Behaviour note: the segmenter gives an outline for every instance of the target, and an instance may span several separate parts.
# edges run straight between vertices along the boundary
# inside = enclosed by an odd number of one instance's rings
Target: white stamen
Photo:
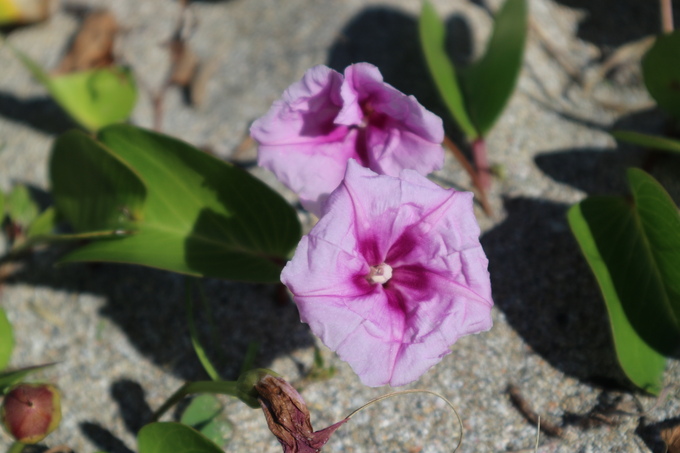
[[[383,263],[377,266],[371,266],[370,269],[369,275],[366,277],[369,283],[378,284],[385,284],[392,276],[392,269],[387,263]]]

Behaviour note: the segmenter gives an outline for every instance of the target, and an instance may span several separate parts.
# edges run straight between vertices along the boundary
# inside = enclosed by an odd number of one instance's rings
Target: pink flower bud
[[[13,387],[11,391],[5,395],[0,412],[0,418],[7,432],[19,442],[26,444],[34,444],[41,441],[57,427],[61,420],[60,394],[57,388],[48,384],[24,384]]]

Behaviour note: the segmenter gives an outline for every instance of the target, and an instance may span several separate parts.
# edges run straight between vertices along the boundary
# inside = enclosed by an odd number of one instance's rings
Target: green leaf
[[[482,58],[463,70],[460,75],[465,101],[470,118],[481,136],[485,136],[499,117],[512,94],[521,69],[527,30],[527,5],[526,0],[507,0],[496,16],[492,35],[488,43],[486,51]]]
[[[257,399],[248,394],[244,394],[241,389],[238,381],[197,381],[186,383],[180,388],[169,398],[164,403],[161,407],[154,412],[151,420],[157,420],[161,417],[172,407],[188,395],[199,393],[208,393],[228,395],[233,396],[238,398],[251,407],[259,407],[259,403]]]
[[[667,193],[652,177],[637,169],[629,169],[628,177],[634,197],[633,201],[619,197],[591,197],[572,207],[568,215],[571,228],[598,282],[608,309],[618,359],[625,373],[638,387],[655,394],[660,392],[662,375],[665,365],[665,356],[677,352],[680,340],[680,214]]]
[[[6,195],[0,190],[0,226],[4,220],[5,214]]]
[[[11,220],[24,227],[28,226],[38,217],[39,211],[39,206],[32,198],[30,190],[24,184],[15,185],[6,198],[6,210]]]
[[[0,371],[6,367],[10,360],[14,346],[14,339],[12,325],[8,319],[5,311],[0,306]]]
[[[445,28],[443,23],[436,11],[429,1],[424,1],[419,21],[419,31],[421,44],[430,73],[443,100],[457,124],[469,140],[474,140],[479,136],[469,118],[454,67],[445,50]]]
[[[650,148],[665,151],[680,153],[680,141],[670,139],[663,137],[656,136],[630,131],[612,131],[611,134],[615,139]]]
[[[56,363],[50,363],[46,364],[22,368],[17,370],[7,371],[0,373],[0,394],[4,393],[6,389],[17,383],[21,381],[30,374],[44,369],[52,366]]]
[[[158,422],[149,424],[143,427],[138,434],[138,445],[139,453],[223,453],[222,449],[204,436],[192,428],[180,423],[168,422]]]
[[[194,398],[184,411],[180,421],[185,424],[197,430],[216,444],[222,446],[226,445],[229,441],[233,433],[233,425],[223,413],[223,406],[215,396],[208,394],[203,394]]]
[[[194,284],[186,278],[185,283],[185,306],[191,342],[195,352],[204,369],[211,379],[216,381],[220,380],[219,374],[209,358],[200,340],[194,314],[192,291]],[[201,291],[201,295],[203,298],[203,294]]]
[[[143,217],[142,209],[147,190],[140,178],[112,152],[86,134],[79,131],[69,131],[58,138],[53,145],[49,166],[53,197],[58,211],[63,215],[78,232],[114,231],[136,229],[136,222]]]
[[[132,72],[128,68],[114,67],[96,69],[54,76],[48,75],[41,67],[25,54],[12,46],[8,46],[22,63],[40,83],[44,85],[56,102],[70,115],[78,122],[89,129],[95,131],[107,125],[123,121],[128,118],[136,102],[137,92]]]
[[[53,97],[74,119],[87,128],[94,131],[98,130],[105,126],[127,120],[136,102],[137,93],[132,72],[127,68],[115,67],[90,70],[51,77],[47,87]]]
[[[661,108],[677,118],[680,118],[680,29],[669,34],[659,35],[652,47],[642,59],[642,69],[645,86],[650,94]]]
[[[41,213],[30,225],[26,233],[27,239],[32,239],[41,236],[45,236],[52,232],[56,224],[58,215],[54,206],[50,206]]]
[[[131,217],[134,233],[123,238],[95,241],[69,254],[64,261],[110,261],[144,265],[197,276],[208,276],[254,282],[277,282],[286,257],[299,241],[301,228],[295,211],[281,196],[245,171],[225,163],[179,140],[126,125],[117,125],[101,130],[99,143],[80,133],[79,153],[109,154],[116,157],[139,176],[147,190],[142,212]],[[79,167],[62,161],[63,178],[78,185]],[[87,201],[87,189],[72,190],[74,206]],[[72,144],[68,141],[61,144],[56,151]],[[56,197],[59,210],[69,219]],[[93,198],[90,204],[97,204]]]

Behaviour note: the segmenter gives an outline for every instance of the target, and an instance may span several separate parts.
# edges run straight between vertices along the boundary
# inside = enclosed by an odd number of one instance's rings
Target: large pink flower
[[[308,70],[302,79],[289,87],[280,100],[276,101],[266,115],[254,122],[251,128],[251,135],[259,144],[258,164],[273,172],[281,182],[299,195],[302,204],[310,211],[319,214],[324,200],[341,183],[349,159],[353,159],[380,174],[398,176],[403,169],[412,169],[424,175],[442,167],[444,157],[441,145],[444,135],[441,119],[421,106],[413,96],[406,96],[384,81],[377,67],[365,62],[346,67],[344,76],[325,66],[317,66]]]
[[[371,386],[389,385],[400,386],[415,380],[450,352],[449,348],[461,336],[486,330],[492,326],[490,311],[493,305],[486,257],[479,242],[479,228],[473,213],[471,193],[443,189],[414,171],[404,170],[399,178],[376,174],[351,160],[344,181],[329,197],[320,220],[307,236],[303,237],[292,260],[284,268],[281,278],[292,292],[302,319],[325,344],[351,365],[364,384]]]

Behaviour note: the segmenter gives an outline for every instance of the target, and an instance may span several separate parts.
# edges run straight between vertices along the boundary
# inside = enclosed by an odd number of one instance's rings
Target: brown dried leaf
[[[187,87],[191,82],[197,69],[199,63],[199,59],[186,42],[180,36],[172,39],[169,44],[171,59],[171,65],[172,69],[170,74],[169,83],[182,87]]]
[[[208,62],[199,65],[195,75],[191,81],[190,90],[191,104],[195,107],[200,107],[205,102],[208,82],[217,71],[218,67],[217,62],[214,58]]]
[[[89,14],[85,19],[73,42],[72,46],[55,71],[56,74],[63,74],[91,69],[106,67],[113,65],[115,60],[113,51],[115,38],[119,30],[118,24],[112,13],[100,9]]]
[[[662,440],[666,443],[668,449],[668,453],[680,453],[680,425],[678,425],[673,427],[665,429],[661,431],[661,436]]]

